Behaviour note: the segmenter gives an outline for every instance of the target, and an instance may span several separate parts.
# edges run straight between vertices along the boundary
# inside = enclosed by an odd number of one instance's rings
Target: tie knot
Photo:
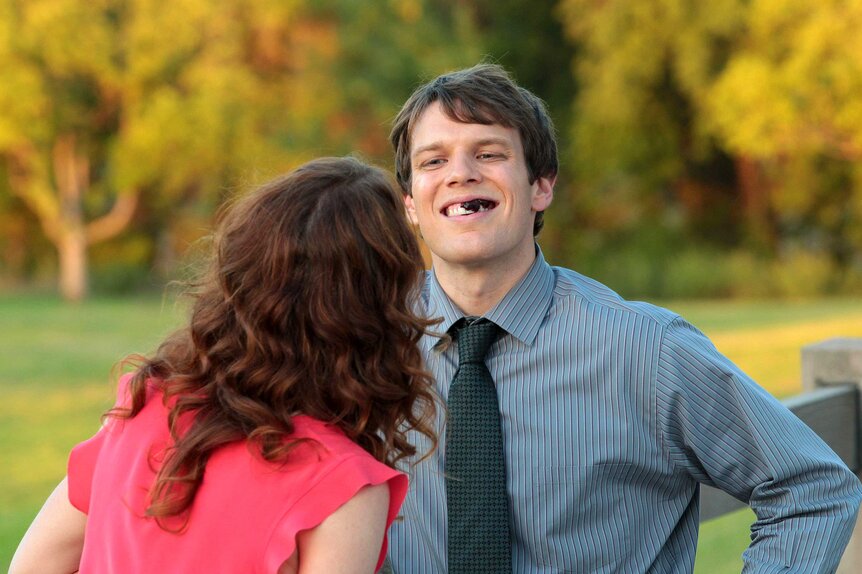
[[[459,366],[468,363],[484,363],[486,353],[491,345],[496,339],[499,333],[499,327],[494,323],[485,319],[479,319],[475,321],[466,323],[457,329],[456,333],[459,352]]]

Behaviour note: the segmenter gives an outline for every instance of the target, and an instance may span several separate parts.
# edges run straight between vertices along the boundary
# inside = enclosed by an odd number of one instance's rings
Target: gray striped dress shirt
[[[547,265],[540,250],[529,272],[486,317],[506,330],[489,352],[487,364],[497,386],[503,426],[511,516],[513,569],[518,573],[650,572],[679,573],[692,572],[698,535],[699,483],[716,486],[751,505],[758,517],[751,530],[752,543],[744,555],[747,572],[832,572],[849,538],[862,495],[859,481],[821,439],[715,349],[707,338],[673,312],[645,303],[625,301],[606,287],[572,271]],[[399,520],[391,527],[389,556],[396,574],[436,574],[446,572],[446,504],[444,474],[443,413],[437,418],[441,444],[431,457],[408,470],[412,483]],[[456,343],[442,349],[437,338],[427,337],[421,342],[428,366],[435,375],[443,401],[458,363]],[[430,271],[422,294],[428,315],[444,318],[438,330],[445,331],[462,316]],[[414,435],[419,448],[427,450],[427,442]]]

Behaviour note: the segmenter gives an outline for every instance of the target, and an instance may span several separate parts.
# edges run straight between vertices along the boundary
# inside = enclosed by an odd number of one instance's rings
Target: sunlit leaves
[[[748,18],[748,32],[740,48],[717,79],[710,95],[709,108],[715,115],[715,130],[736,151],[763,157],[822,153],[853,160],[862,159],[862,40],[858,31],[862,28],[862,3],[839,0],[824,0],[814,3],[801,0],[757,0],[752,3]]]

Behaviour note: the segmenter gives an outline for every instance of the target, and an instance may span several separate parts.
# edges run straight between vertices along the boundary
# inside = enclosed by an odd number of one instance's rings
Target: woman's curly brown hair
[[[297,442],[286,439],[293,431],[292,416],[304,414],[335,425],[378,460],[392,466],[399,460],[417,453],[405,434],[412,428],[436,442],[431,425],[435,407],[431,376],[424,369],[417,342],[433,323],[419,316],[415,308],[423,262],[400,196],[386,172],[349,157],[316,159],[246,196],[224,213],[214,240],[213,259],[207,274],[194,285],[190,323],[166,339],[151,358],[137,360],[138,369],[131,380],[131,406],[111,410],[108,415],[133,418],[147,402],[148,386],[155,384],[171,407],[168,421],[174,442],[155,478],[147,514],[158,519],[183,514],[192,504],[212,451],[230,442],[248,439],[268,461],[283,462]],[[193,420],[187,430],[178,424],[182,414]]]

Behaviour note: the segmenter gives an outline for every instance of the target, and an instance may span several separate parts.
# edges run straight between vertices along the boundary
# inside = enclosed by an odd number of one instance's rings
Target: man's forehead
[[[472,143],[480,145],[487,144],[495,144],[513,146],[520,144],[520,133],[515,129],[498,122],[471,121],[467,118],[454,116],[448,113],[439,103],[435,102],[418,115],[410,133],[411,155],[443,146],[448,142],[454,140],[468,140]]]

